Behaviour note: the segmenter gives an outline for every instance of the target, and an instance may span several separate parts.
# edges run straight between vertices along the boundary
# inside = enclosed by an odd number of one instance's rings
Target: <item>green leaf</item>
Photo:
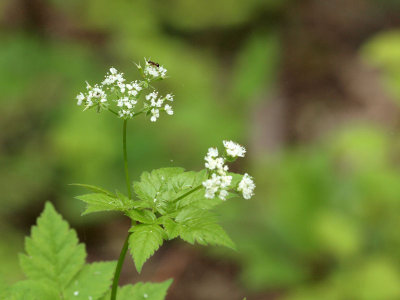
[[[210,213],[206,211],[191,208],[181,211],[175,219],[179,226],[179,236],[184,240],[192,244],[196,242],[202,245],[221,245],[235,250],[235,245],[221,226],[217,224],[214,216]]]
[[[64,293],[65,299],[84,300],[92,299],[93,300],[97,300],[107,292],[110,288],[115,269],[116,263],[114,262],[97,262],[85,266],[72,281],[70,285],[66,289]]]
[[[141,177],[141,182],[134,182],[134,189],[139,198],[146,202],[146,207],[151,208],[164,215],[175,212],[178,209],[187,206],[195,206],[201,208],[208,209],[222,202],[218,199],[206,199],[204,196],[204,189],[201,184],[207,177],[207,171],[205,170],[198,172],[185,172],[180,168],[164,168],[162,169],[154,170],[150,173],[144,172]]]
[[[118,289],[117,298],[119,300],[164,300],[168,289],[174,280],[170,279],[163,282],[157,283],[151,283],[149,282],[145,283],[139,282],[134,285],[126,285]],[[109,293],[101,299],[103,300],[110,300],[110,293]]]
[[[55,210],[53,206],[48,201],[43,212],[37,221],[37,226],[32,227],[31,236],[25,239],[25,249],[27,254],[20,254],[20,264],[24,272],[29,279],[45,282],[49,286],[54,287],[58,290],[63,290],[84,265],[86,254],[84,245],[78,243],[76,232],[68,227],[69,226]]]
[[[118,198],[113,197],[100,193],[93,193],[91,194],[87,194],[74,197],[86,203],[87,203],[87,207],[85,211],[81,214],[84,215],[95,212],[108,211],[126,211],[133,207],[128,205]]]
[[[11,291],[9,297],[5,298],[0,299],[15,300],[57,300],[61,299],[60,295],[54,287],[47,285],[43,282],[31,280],[24,280],[26,281],[21,281],[12,286]]]
[[[164,192],[168,191],[168,186],[171,178],[185,171],[181,168],[162,168],[160,169],[154,170],[150,173],[146,172],[142,173],[140,182],[134,182],[133,186],[135,192],[140,199],[147,202],[148,207],[160,209],[160,204],[166,199],[161,199],[160,197]]]
[[[133,203],[134,201],[125,195],[121,193],[117,190],[116,193],[117,197],[121,202],[124,206],[129,207],[133,207]]]
[[[99,187],[93,185],[85,184],[74,183],[69,185],[83,187],[93,192],[98,193],[102,193],[111,197],[115,197],[115,195],[111,192]]]
[[[152,212],[148,210],[140,210],[142,211],[134,210],[129,210],[127,213],[126,211],[126,215],[133,220],[136,221],[146,224],[154,224],[156,221],[156,215]]]
[[[143,265],[150,256],[162,245],[163,241],[164,233],[161,227],[157,225],[138,225],[132,227],[130,230],[134,232],[130,235],[129,242],[129,247],[134,260],[135,265],[138,272],[140,273]]]
[[[169,218],[165,218],[161,220],[161,223],[164,227],[164,229],[167,235],[169,240],[171,240],[179,236],[180,231],[179,224],[176,223],[176,222]]]

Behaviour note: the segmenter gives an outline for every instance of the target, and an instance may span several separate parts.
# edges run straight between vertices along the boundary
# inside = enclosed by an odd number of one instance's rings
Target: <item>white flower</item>
[[[212,157],[217,157],[218,155],[218,150],[219,149],[215,148],[212,147],[208,149],[208,151],[207,156]]]
[[[114,75],[117,74],[117,70],[113,67],[110,68],[110,73]]]
[[[232,180],[232,176],[222,175],[220,178],[221,184],[221,188],[226,188],[230,186]]]
[[[224,169],[224,162],[225,162],[223,158],[219,157],[215,158],[207,155],[205,158],[206,164],[205,162],[205,167],[209,169],[210,170],[215,170]]]
[[[245,173],[243,177],[238,186],[237,190],[241,192],[242,192],[244,198],[246,199],[250,199],[254,194],[255,185],[253,180],[252,177]]]
[[[150,119],[152,122],[155,122],[159,116],[159,110],[154,108],[151,110],[152,115]]]
[[[76,96],[77,101],[77,105],[79,106],[83,104],[82,103],[85,98],[86,97],[82,94],[84,93],[81,93]]]
[[[246,152],[246,149],[242,146],[232,141],[223,141],[224,146],[228,155],[231,157],[235,158],[236,157],[244,157]]]
[[[222,200],[224,200],[225,202],[227,195],[228,197],[229,192],[228,194],[228,191],[224,190],[221,190],[219,193],[218,197]]]
[[[163,79],[164,77],[165,79],[166,75],[167,70],[162,66],[160,66],[159,69],[160,74]]]
[[[226,200],[226,196],[228,195],[228,191],[224,188],[226,188],[230,185],[232,178],[231,176],[220,176],[214,173],[215,174],[212,174],[211,178],[207,180],[202,183],[206,190],[205,195],[205,197],[209,199],[213,199],[215,197],[216,193],[218,193],[218,197],[222,200]]]
[[[158,93],[155,91],[154,91],[149,94],[145,96],[145,99],[148,101],[153,101],[151,100],[156,101],[154,100],[158,97]]]
[[[167,94],[165,97],[165,99],[172,102],[174,99],[172,94]]]
[[[171,106],[167,104],[164,106],[164,108],[165,110],[168,115],[173,115],[174,112],[173,111]]]
[[[167,70],[162,66],[161,66],[158,64],[145,59],[145,66],[143,70],[144,76],[150,79],[165,78]],[[138,66],[139,69],[142,69],[140,68],[142,67]]]

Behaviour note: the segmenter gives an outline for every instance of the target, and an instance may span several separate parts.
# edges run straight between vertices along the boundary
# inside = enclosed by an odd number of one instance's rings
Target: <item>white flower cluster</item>
[[[78,94],[76,98],[77,100],[77,105],[80,106],[82,105],[85,106],[85,110],[93,106],[97,105],[101,106],[105,106],[108,100],[105,92],[102,88],[102,86],[96,85],[93,87],[87,83],[86,87],[87,91],[88,92],[84,94],[82,93]]]
[[[211,177],[202,183],[205,188],[205,198],[213,199],[217,195],[221,200],[225,200],[228,195],[228,190],[232,182],[232,176],[228,175],[228,167],[225,163],[228,157],[231,162],[233,158],[244,157],[246,151],[244,147],[231,141],[223,141],[225,149],[225,155],[219,156],[218,148],[209,148],[205,160],[205,166],[211,173]],[[238,186],[237,190],[242,193],[245,199],[250,199],[254,194],[255,185],[251,177],[246,173],[243,177]]]
[[[145,64],[143,72],[145,76],[146,77],[152,80],[160,78],[164,79],[166,76],[167,71],[164,67],[159,65],[159,64],[146,59],[145,60]]]
[[[250,199],[254,194],[255,185],[253,180],[252,177],[245,173],[243,177],[238,186],[238,191],[242,192],[244,199]]]
[[[150,109],[151,116],[150,121],[155,122],[159,117],[160,113],[160,109],[164,111],[169,115],[173,115],[173,110],[171,106],[172,105],[167,104],[163,105],[165,101],[173,102],[173,96],[172,94],[168,94],[164,97],[158,97],[158,92],[154,91],[144,97],[145,98],[147,102],[145,106]]]
[[[104,86],[112,92],[116,92],[118,99],[116,99],[118,109],[118,115],[122,118],[129,118],[133,117],[135,107],[138,101],[137,100],[139,93],[142,89],[141,85],[138,81],[134,81],[130,83],[125,83],[125,79],[123,73],[119,73],[116,69],[112,67],[106,75],[102,83]]]
[[[206,168],[212,172],[211,178],[203,182],[203,186],[206,188],[205,197],[210,199],[214,198],[217,193],[220,200],[225,200],[228,195],[227,189],[230,185],[232,180],[232,176],[227,175],[228,167],[227,165],[224,165],[226,159],[222,157],[218,157],[218,148],[209,148],[207,155],[205,158],[206,163],[205,164]]]
[[[223,141],[224,146],[228,155],[229,156],[233,158],[240,157],[244,157],[246,152],[246,149],[242,146],[232,141]]]
[[[108,71],[103,81],[93,87],[87,83],[87,92],[79,94],[76,98],[79,106],[83,105],[87,109],[96,106],[98,110],[107,109],[122,118],[126,119],[131,118],[138,114],[143,113],[151,116],[150,119],[153,123],[159,118],[160,112],[165,111],[169,116],[174,114],[171,104],[166,102],[173,102],[173,94],[168,94],[163,97],[158,97],[158,92],[154,91],[144,97],[143,107],[137,109],[138,103],[143,90],[151,87],[150,82],[157,79],[165,79],[167,70],[162,66],[145,58],[145,65],[143,69],[139,64],[137,66],[143,76],[143,80],[137,81],[127,82],[123,73],[112,67]],[[115,106],[117,111],[114,109]]]

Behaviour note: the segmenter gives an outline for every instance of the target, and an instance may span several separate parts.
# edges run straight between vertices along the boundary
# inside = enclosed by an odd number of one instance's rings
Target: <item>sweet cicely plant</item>
[[[157,169],[150,172],[143,172],[139,180],[131,183],[129,173],[126,143],[126,134],[128,121],[142,114],[155,123],[162,113],[173,115],[172,103],[174,99],[172,94],[160,95],[153,86],[155,82],[166,78],[166,69],[157,63],[145,59],[143,66],[137,65],[142,76],[141,80],[129,82],[115,68],[111,68],[101,83],[93,86],[86,82],[86,92],[77,96],[78,105],[85,110],[93,109],[98,112],[109,111],[122,120],[122,146],[126,183],[126,194],[117,191],[113,192],[93,185],[77,184],[91,192],[75,197],[88,205],[82,215],[97,212],[118,211],[131,219],[132,225],[128,233],[117,262],[99,262],[85,265],[86,252],[83,244],[79,244],[76,234],[61,217],[50,203],[46,204],[44,211],[32,229],[31,236],[26,238],[25,245],[26,253],[20,255],[20,263],[27,279],[17,283],[7,290],[0,293],[6,299],[53,300],[57,299],[108,300],[163,299],[172,280],[159,283],[139,283],[118,288],[120,274],[126,254],[129,249],[139,274],[143,265],[165,241],[179,238],[191,244],[198,243],[202,245],[220,245],[235,249],[234,244],[217,221],[212,209],[226,200],[240,195],[247,200],[253,196],[255,185],[251,177],[247,174],[242,175],[229,172],[227,164],[245,156],[245,147],[231,141],[223,141],[221,149],[210,147],[205,158],[205,169],[198,171],[186,171],[182,168],[174,167]]]

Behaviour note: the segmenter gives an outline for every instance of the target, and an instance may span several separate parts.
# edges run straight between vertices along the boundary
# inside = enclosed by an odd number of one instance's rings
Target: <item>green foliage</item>
[[[172,279],[166,281],[159,283],[144,283],[140,282],[133,285],[127,285],[123,287],[118,289],[118,300],[145,300],[149,299],[154,300],[164,300],[168,289],[172,282]],[[106,295],[102,300],[109,300],[110,295]]]
[[[207,211],[203,211],[198,209],[189,208],[181,211],[174,220],[177,222],[177,229],[180,237],[184,240],[192,244],[196,242],[203,245],[220,245],[235,249],[235,245],[223,229],[218,225],[215,217]]]
[[[37,221],[37,226],[32,227],[31,237],[27,237],[25,241],[25,246],[26,254],[20,254],[20,263],[23,270],[27,277],[32,280],[43,281],[47,284],[60,290],[64,289],[83,266],[85,261],[86,255],[84,245],[78,244],[78,240],[75,231],[69,229],[67,222],[63,221],[60,215],[58,215],[51,204],[47,203],[44,211]]]
[[[93,193],[91,194],[87,194],[75,197],[75,198],[80,200],[86,203],[87,207],[83,214],[83,215],[95,212],[108,211],[121,211],[123,212],[127,210],[132,207],[132,203],[126,202],[116,197],[111,197],[105,194],[101,193]]]
[[[102,262],[85,265],[86,252],[83,244],[78,244],[78,240],[74,230],[70,229],[67,222],[63,220],[50,203],[46,203],[45,209],[37,221],[37,225],[32,227],[31,236],[26,238],[25,243],[26,254],[20,254],[20,263],[23,270],[28,279],[17,283],[11,288],[10,297],[16,300],[33,300],[80,299],[85,300],[89,299],[96,300],[103,296],[109,289],[115,266],[115,262]]]
[[[161,246],[163,242],[164,234],[163,230],[160,226],[156,225],[136,225],[131,228],[132,233],[129,239],[129,244],[136,268],[140,274],[143,265],[146,260]]]
[[[181,168],[164,168],[155,170],[150,173],[144,172],[141,176],[141,181],[133,183],[134,191],[140,200],[132,202],[135,208],[125,212],[132,220],[144,224],[138,225],[133,225],[131,229],[132,233],[129,240],[129,246],[138,272],[140,272],[144,263],[162,244],[165,239],[170,240],[179,237],[192,244],[196,242],[202,245],[220,245],[235,249],[234,244],[223,229],[217,223],[216,219],[208,210],[222,202],[218,199],[205,199],[202,183],[207,177],[207,172],[204,170],[200,172],[186,172]],[[240,180],[240,176],[235,176],[234,182]]]

